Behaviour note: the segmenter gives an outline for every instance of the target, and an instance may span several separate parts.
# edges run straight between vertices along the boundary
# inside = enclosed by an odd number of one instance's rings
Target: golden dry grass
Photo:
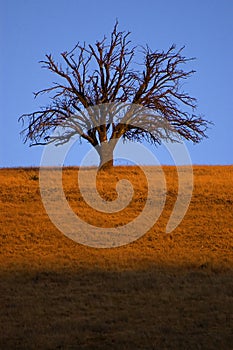
[[[167,197],[165,209],[155,226],[141,238],[129,245],[110,249],[95,249],[75,243],[57,230],[50,221],[43,207],[40,197],[38,174],[38,169],[0,169],[0,176],[0,303],[1,307],[0,326],[0,349],[226,349],[232,349],[233,339],[233,189],[232,185],[233,173],[233,166],[194,166],[194,193],[187,213],[181,224],[169,235],[163,233],[177,195],[177,175],[174,167],[164,167],[167,183]],[[115,186],[117,179],[128,177],[135,187],[134,199],[127,210],[107,217],[90,209],[81,198],[76,182],[78,168],[65,168],[63,179],[66,196],[72,208],[85,220],[95,225],[106,227],[129,222],[143,207],[147,190],[144,176],[137,167],[118,167],[109,175],[101,172],[98,183],[99,190],[106,199],[110,200],[116,197]]]

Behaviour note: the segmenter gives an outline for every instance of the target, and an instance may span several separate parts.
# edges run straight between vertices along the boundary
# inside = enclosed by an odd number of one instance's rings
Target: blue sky
[[[215,124],[208,132],[209,138],[197,145],[187,144],[193,164],[233,164],[232,152],[233,148],[233,92],[232,88],[233,76],[233,2],[229,0],[199,0],[195,1],[175,0],[162,1],[152,0],[137,1],[137,0],[100,1],[58,0],[1,0],[0,23],[1,28],[0,89],[0,167],[27,166],[34,166],[39,165],[42,151],[42,147],[30,147],[23,144],[19,134],[21,125],[16,121],[21,114],[34,111],[37,107],[47,102],[46,97],[35,100],[32,93],[48,86],[54,80],[52,76],[40,67],[39,61],[43,59],[46,53],[52,53],[56,59],[61,52],[72,49],[78,41],[92,43],[111,32],[116,18],[118,18],[120,29],[132,31],[131,39],[135,45],[144,45],[148,43],[152,49],[167,49],[173,42],[179,47],[185,45],[185,56],[198,58],[191,65],[198,72],[187,82],[186,89],[198,99],[198,111]],[[74,147],[67,163],[78,166],[82,157],[88,149],[87,145]],[[162,149],[153,150],[162,164],[169,163],[169,159]]]

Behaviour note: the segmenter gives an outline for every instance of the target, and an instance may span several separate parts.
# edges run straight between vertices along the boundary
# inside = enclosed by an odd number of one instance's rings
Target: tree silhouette
[[[118,22],[116,22],[108,42],[105,36],[102,41],[97,41],[95,45],[77,44],[72,51],[60,53],[65,67],[55,61],[51,54],[46,55],[46,60],[41,61],[43,67],[52,72],[59,79],[52,86],[35,93],[35,97],[45,93],[50,93],[51,103],[32,113],[24,114],[19,118],[26,126],[23,130],[24,142],[30,141],[30,145],[47,144],[53,142],[58,145],[69,141],[71,137],[78,134],[80,138],[88,141],[99,152],[101,168],[113,165],[113,150],[120,138],[140,142],[144,139],[154,144],[160,144],[163,138],[179,142],[180,138],[198,143],[204,136],[209,122],[199,115],[195,115],[196,105],[196,99],[182,90],[182,83],[193,74],[193,70],[184,70],[183,65],[192,60],[183,56],[183,47],[177,51],[174,44],[166,51],[154,51],[147,47],[132,47],[129,37],[131,32],[118,31]],[[136,64],[135,59],[138,52],[142,57],[142,63]],[[63,131],[54,135],[54,130],[61,125]]]

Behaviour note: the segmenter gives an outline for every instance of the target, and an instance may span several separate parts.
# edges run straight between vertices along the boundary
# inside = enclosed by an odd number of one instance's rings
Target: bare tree
[[[52,86],[35,93],[35,97],[45,93],[50,93],[52,103],[32,113],[22,115],[19,119],[26,125],[23,130],[24,142],[30,141],[30,145],[39,145],[53,142],[58,145],[69,141],[71,137],[78,134],[80,138],[88,141],[99,153],[101,167],[113,165],[113,151],[116,144],[121,137],[125,140],[140,141],[144,139],[154,144],[160,144],[162,138],[178,142],[180,137],[198,143],[204,136],[209,122],[202,117],[194,114],[197,100],[182,90],[182,83],[193,74],[193,70],[184,70],[183,65],[192,60],[183,56],[183,47],[177,51],[174,44],[166,51],[153,51],[147,46],[139,49],[132,47],[129,37],[130,32],[119,31],[116,21],[109,42],[105,36],[102,41],[97,41],[95,45],[77,44],[73,50],[61,54],[65,68],[54,60],[51,54],[46,55],[46,60],[41,61],[43,67],[54,73],[58,79]],[[55,136],[51,133],[62,124],[64,132]],[[134,61],[138,52],[143,56],[142,63],[137,65]],[[118,113],[123,103],[124,107],[124,113]],[[96,109],[96,105],[101,107],[101,113]],[[132,105],[137,107],[132,110]],[[174,130],[176,135],[174,139]]]

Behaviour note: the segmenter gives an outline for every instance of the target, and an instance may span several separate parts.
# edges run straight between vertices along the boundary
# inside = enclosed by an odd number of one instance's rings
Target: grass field
[[[138,240],[122,247],[103,249],[87,247],[70,240],[53,226],[42,204],[39,189],[38,168],[0,169],[0,349],[173,349],[233,349],[233,166],[194,166],[194,190],[191,202],[185,218],[171,234],[163,233],[177,196],[177,176],[175,167],[164,167],[167,184],[166,206],[155,226]],[[99,192],[108,200],[116,198],[115,181],[127,177],[135,187],[134,197],[126,211],[107,216],[92,210],[85,204],[77,187],[77,168],[65,168],[63,176],[65,193],[70,205],[79,216],[91,224],[104,227],[121,225],[133,219],[143,208],[147,192],[145,178],[137,167],[118,167],[109,176],[103,172],[98,179]]]

